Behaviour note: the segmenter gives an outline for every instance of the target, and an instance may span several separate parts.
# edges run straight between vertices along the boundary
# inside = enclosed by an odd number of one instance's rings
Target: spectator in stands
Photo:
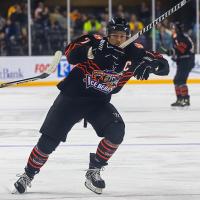
[[[129,22],[131,33],[134,34],[138,32],[144,28],[144,26],[142,22],[137,20],[137,18],[135,14],[132,14],[130,18],[130,24]]]
[[[16,7],[16,11],[10,15],[10,18],[12,22],[16,24],[16,25],[19,29],[19,31],[23,28],[21,27],[27,26],[27,18],[26,14],[22,11],[22,9],[20,5],[17,5]]]
[[[14,22],[10,19],[7,19],[6,21],[6,25],[4,27],[5,38],[8,40],[12,39],[13,38],[18,38],[20,35],[19,29],[18,28]]]
[[[99,30],[99,34],[104,35],[106,35],[106,31],[107,29],[106,28],[109,20],[109,16],[108,13],[102,13],[101,16],[101,29]]]
[[[71,21],[74,23],[77,23],[75,22],[81,18],[81,15],[78,9],[74,9],[70,14]]]
[[[53,54],[54,52],[62,47],[64,42],[64,29],[63,29],[58,21],[55,21],[51,23],[51,26],[49,31],[47,35],[48,41],[47,39],[49,49],[49,53]]]
[[[51,23],[51,24],[55,24],[55,22],[59,24],[60,27],[61,25],[61,27],[66,29],[67,27],[67,18],[65,17],[64,16],[61,11],[61,8],[58,6],[57,5],[54,9],[53,13],[50,13],[49,15]]]
[[[137,20],[137,18],[135,14],[132,14],[130,17],[130,21],[129,25],[130,25],[131,34],[133,35],[137,33],[144,28],[144,26],[142,22]],[[144,46],[146,47],[144,48],[149,48],[148,45],[148,41],[146,35],[145,33],[145,35],[141,35],[137,40],[136,42],[140,43]]]
[[[6,22],[5,18],[3,18],[3,17],[0,12],[0,30],[1,32],[4,26],[5,26]]]
[[[6,45],[5,42],[4,37],[5,39],[5,34],[3,29],[4,29],[6,22],[6,21],[2,16],[0,12],[0,57],[2,55],[6,55],[5,46]]]
[[[11,15],[16,12],[16,7],[20,5],[16,3],[12,5],[8,8],[7,16],[9,19]]]
[[[162,15],[161,8],[161,2],[158,0],[156,2],[155,10],[155,14],[156,18],[160,17]]]
[[[188,34],[192,37],[193,41],[196,41],[197,39],[197,23],[196,22],[192,24],[192,28],[191,29],[190,28],[188,32],[190,32]],[[200,20],[200,14],[199,16],[199,22]],[[200,13],[200,10],[199,11]],[[198,25],[199,25],[199,24],[198,23]],[[200,29],[200,26],[199,27]],[[196,45],[196,44],[195,43],[195,45]]]
[[[144,0],[141,4],[139,12],[139,17],[145,25],[149,24],[151,16],[150,9],[146,2]]]
[[[156,49],[163,51],[163,53],[165,53],[164,50],[165,49],[171,49],[172,47],[172,42],[171,37],[172,33],[171,30],[169,30],[167,26],[164,25],[168,24],[166,22],[162,24],[160,22],[157,26],[156,33]],[[163,49],[161,48],[165,48]]]
[[[32,47],[33,51],[33,55],[48,55],[48,51],[49,51],[47,40],[48,40],[48,32],[50,28],[49,12],[49,8],[46,6],[41,2],[39,2],[37,7],[34,13],[34,17],[32,29],[32,43],[33,41]]]
[[[44,3],[43,2],[39,2],[37,8],[35,9],[34,16],[35,21],[36,20],[40,20],[42,17],[42,13],[44,9]]]
[[[16,3],[16,4],[10,6],[8,10],[7,15],[8,17],[6,21],[1,18],[0,19],[0,55],[4,55],[8,56],[13,55],[27,55],[28,51],[28,46],[27,39],[28,41],[27,26],[28,22],[27,21],[27,4],[25,3],[19,3],[21,4]]]
[[[5,38],[7,53],[7,55],[20,55],[24,54],[22,52],[21,37],[19,30],[16,24],[9,19],[7,19],[6,24],[4,28]]]
[[[74,18],[72,18],[76,21],[72,21],[72,25],[71,29],[72,27],[72,31],[73,35],[72,33],[72,39],[71,37],[72,40],[78,37],[83,34],[83,30],[84,24],[87,20],[88,18],[86,14],[85,13],[81,13],[83,14],[80,14],[80,17]]]
[[[84,24],[87,20],[88,19],[86,13],[85,15],[84,13],[80,15],[80,18],[77,18],[76,21],[75,20],[73,24],[72,22],[72,29],[73,35],[72,33],[72,38],[71,38],[72,40],[78,37],[83,34]]]
[[[89,34],[89,33],[91,34],[98,33],[98,32],[101,28],[101,24],[97,19],[96,20],[94,15],[90,15],[87,21],[84,23],[83,28],[83,34]]]
[[[117,8],[116,16],[120,17],[125,18],[124,9],[123,5],[121,4],[119,4]]]

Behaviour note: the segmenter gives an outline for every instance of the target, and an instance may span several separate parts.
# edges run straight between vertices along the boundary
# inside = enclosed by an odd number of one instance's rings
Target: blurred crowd
[[[65,41],[67,41],[67,16],[66,7],[62,7],[58,6],[50,8],[42,2],[38,2],[37,5],[33,5],[31,16],[31,33],[32,55],[50,55],[58,49],[62,49]],[[0,56],[15,55],[28,55],[28,26],[27,3],[19,3],[9,6],[7,12],[7,16],[3,16],[0,12]],[[75,9],[72,8],[70,15],[70,35],[72,40],[83,34],[92,33],[98,33],[102,35],[106,35],[106,25],[109,19],[108,8],[93,8],[87,10]],[[136,7],[134,12],[120,5],[113,9],[113,15],[117,16],[121,16],[129,20],[132,34],[136,33],[142,29],[149,23],[151,23],[151,5],[146,4],[145,2],[141,2],[140,7]],[[156,31],[156,48],[158,49],[161,45],[167,48],[171,48],[171,39],[170,22],[166,19],[163,23],[158,25]],[[147,48],[152,49],[152,33],[151,31],[143,35],[137,40]],[[196,29],[195,22],[186,27],[188,33],[195,39]],[[156,1],[156,17],[159,17],[163,12],[161,9],[161,5],[160,1]]]
[[[7,16],[5,18],[0,12],[0,55],[22,55],[26,54],[28,46],[27,41],[27,13],[27,9],[26,4],[21,5],[17,4],[16,5],[10,6],[7,12]]]

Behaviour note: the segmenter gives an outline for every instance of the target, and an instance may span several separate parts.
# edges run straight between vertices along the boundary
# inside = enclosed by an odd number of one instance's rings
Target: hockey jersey
[[[186,58],[194,55],[194,44],[190,37],[186,34],[184,33],[176,34],[176,33],[172,35],[173,43],[173,49],[175,50],[175,54],[177,57],[177,59],[182,58]]]
[[[74,65],[73,69],[68,76],[64,80],[59,83],[57,87],[65,94],[71,97],[79,97],[102,98],[109,97],[113,94],[119,92],[126,82],[133,76],[134,76],[133,72],[135,68],[144,56],[148,56],[155,57],[155,59],[161,59],[165,60],[159,53],[159,55],[152,52],[145,51],[143,47],[139,44],[133,43],[124,49],[124,56],[120,58],[117,66],[107,66],[95,63],[94,59],[88,59],[88,52],[89,48],[98,45],[100,40],[103,38],[99,35],[85,35],[72,42],[67,46],[65,50],[65,54],[67,59],[70,64]],[[106,63],[106,59],[101,61]]]

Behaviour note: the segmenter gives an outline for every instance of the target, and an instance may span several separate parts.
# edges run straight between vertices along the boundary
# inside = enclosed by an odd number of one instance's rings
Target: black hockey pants
[[[41,146],[44,153],[50,153],[51,149],[53,151],[59,145],[60,141],[65,141],[68,133],[74,125],[84,118],[91,124],[99,137],[104,137],[114,144],[119,144],[122,142],[125,132],[125,125],[122,118],[114,106],[109,102],[111,98],[102,100],[102,99],[74,98],[68,97],[61,93],[60,93],[56,99],[51,107],[41,128],[40,131],[42,135],[38,143],[39,148]],[[50,150],[46,152],[44,146],[49,146],[45,148]],[[47,144],[45,144],[45,141],[48,141]]]

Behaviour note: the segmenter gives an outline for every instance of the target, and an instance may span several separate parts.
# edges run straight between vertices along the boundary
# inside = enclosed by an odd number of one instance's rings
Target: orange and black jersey
[[[176,34],[176,33],[172,35],[173,45],[174,51],[175,49],[175,53],[177,57],[177,58],[181,58],[188,57],[191,55],[194,55],[194,44],[190,37],[186,34],[180,33]]]
[[[109,97],[113,94],[119,92],[126,82],[133,76],[133,72],[138,63],[142,60],[143,57],[150,53],[145,51],[141,45],[133,43],[124,49],[124,55],[120,58],[117,66],[111,66],[103,67],[106,65],[97,65],[94,60],[88,59],[87,55],[90,47],[96,47],[99,43],[102,37],[98,35],[84,35],[68,45],[66,48],[65,53],[67,60],[70,64],[74,65],[74,67],[70,73],[67,78],[66,78],[58,84],[58,88],[64,93],[69,96],[76,97],[83,97],[100,98]],[[107,60],[106,59],[101,61],[104,62]]]

